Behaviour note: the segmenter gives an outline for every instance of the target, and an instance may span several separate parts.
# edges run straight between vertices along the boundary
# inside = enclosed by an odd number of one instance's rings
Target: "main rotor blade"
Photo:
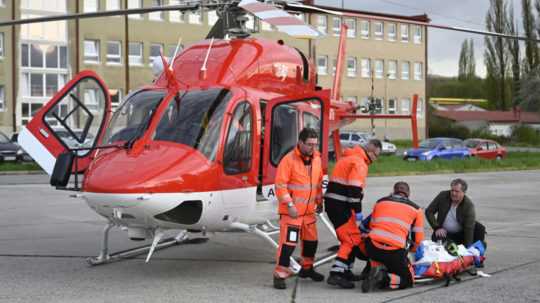
[[[124,15],[141,14],[162,11],[184,11],[195,10],[201,7],[201,4],[199,0],[190,1],[180,5],[172,5],[129,9],[105,11],[100,12],[84,13],[66,14],[42,17],[14,20],[4,21],[0,22],[0,27],[5,26],[19,25],[44,22],[61,21],[66,20],[91,18]],[[210,8],[215,7],[219,4],[209,4],[203,6]]]
[[[279,9],[271,5],[254,0],[243,0],[237,5],[240,7],[251,13],[266,22],[274,26],[279,30],[293,37],[302,38],[318,38],[324,35],[318,31],[297,18],[293,16],[281,9]]]
[[[318,12],[340,16],[351,17],[366,18],[384,21],[390,21],[420,25],[433,28],[477,34],[488,36],[498,37],[510,39],[515,39],[525,41],[532,41],[540,44],[540,39],[532,39],[527,37],[494,32],[483,30],[479,30],[468,28],[440,25],[422,21],[408,20],[401,19],[397,17],[392,17],[380,16],[363,13],[343,12],[324,7],[319,7],[308,5],[292,3],[287,3],[285,7],[304,11],[308,10],[312,12]]]

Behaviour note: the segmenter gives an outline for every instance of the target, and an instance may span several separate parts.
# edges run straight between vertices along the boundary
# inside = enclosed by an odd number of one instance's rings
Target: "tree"
[[[522,15],[524,32],[526,37],[530,39],[537,39],[537,34],[535,31],[535,25],[536,21],[532,9],[532,0],[522,0]],[[523,69],[525,74],[532,70],[536,68],[540,64],[539,52],[537,44],[533,41],[529,40],[525,42],[525,49],[524,67]],[[540,13],[540,0],[536,0],[536,7]],[[540,35],[540,26],[538,29]]]
[[[501,37],[490,37],[486,36],[485,41],[486,47],[484,59],[487,73],[486,78],[486,83],[488,90],[489,98],[494,108],[500,110],[504,110],[508,109],[509,105],[507,94],[507,80],[508,64],[509,58],[505,40]],[[505,0],[490,0],[490,7],[486,16],[486,26],[487,30],[499,33],[505,33],[507,26],[507,4]]]
[[[512,76],[512,80],[510,85],[512,94],[511,96],[512,106],[517,106],[517,100],[519,92],[521,70],[520,47],[518,39],[507,40],[508,51],[510,55],[510,59]],[[507,26],[507,32],[512,35],[517,36],[518,34],[517,26],[515,22],[513,9],[514,8],[510,7]]]
[[[474,79],[476,76],[476,64],[474,50],[474,42],[472,38],[469,41],[468,50],[468,54],[467,79],[469,80]]]
[[[539,92],[540,82],[540,67],[538,67],[534,70],[525,75],[521,82],[519,93],[520,106],[526,111],[540,111],[540,96]]]
[[[468,48],[468,41],[466,38],[462,43],[459,59],[458,78],[461,81],[466,79],[467,77],[468,53],[469,53]]]

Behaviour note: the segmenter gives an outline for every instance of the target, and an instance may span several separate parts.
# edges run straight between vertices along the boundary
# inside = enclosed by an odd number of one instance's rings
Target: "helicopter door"
[[[83,71],[75,76],[72,80],[38,111],[27,125],[23,126],[18,138],[19,143],[32,158],[51,176],[55,163],[59,155],[70,150],[78,149],[75,154],[79,172],[84,171],[88,166],[95,150],[90,149],[99,144],[104,132],[106,121],[109,120],[111,108],[110,96],[107,87],[94,71]]]
[[[325,90],[312,93],[296,99],[286,98],[279,98],[271,100],[267,103],[265,110],[265,125],[263,159],[264,159],[262,180],[263,185],[273,184],[278,164],[287,153],[294,149],[297,143],[299,133],[303,127],[310,127],[315,129],[319,132],[320,143],[319,150],[323,161],[323,169],[326,173],[328,147],[329,117],[330,104],[329,101],[329,90]],[[267,197],[272,196],[263,189],[263,195]]]

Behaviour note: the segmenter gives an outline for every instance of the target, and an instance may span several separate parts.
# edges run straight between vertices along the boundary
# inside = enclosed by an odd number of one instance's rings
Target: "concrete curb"
[[[45,172],[40,170],[32,171],[26,171],[22,170],[20,171],[0,171],[0,175],[46,175],[46,173]]]

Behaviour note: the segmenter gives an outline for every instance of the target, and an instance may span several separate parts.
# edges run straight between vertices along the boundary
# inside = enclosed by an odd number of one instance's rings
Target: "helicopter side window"
[[[271,141],[271,160],[274,165],[278,164],[282,157],[295,147],[298,137],[298,112],[294,104],[284,104],[276,106],[273,110],[272,118]]]
[[[230,126],[224,151],[224,169],[227,174],[236,174],[249,171],[251,167],[252,153],[252,112],[250,104],[247,102],[241,102],[236,108],[233,115]]]

